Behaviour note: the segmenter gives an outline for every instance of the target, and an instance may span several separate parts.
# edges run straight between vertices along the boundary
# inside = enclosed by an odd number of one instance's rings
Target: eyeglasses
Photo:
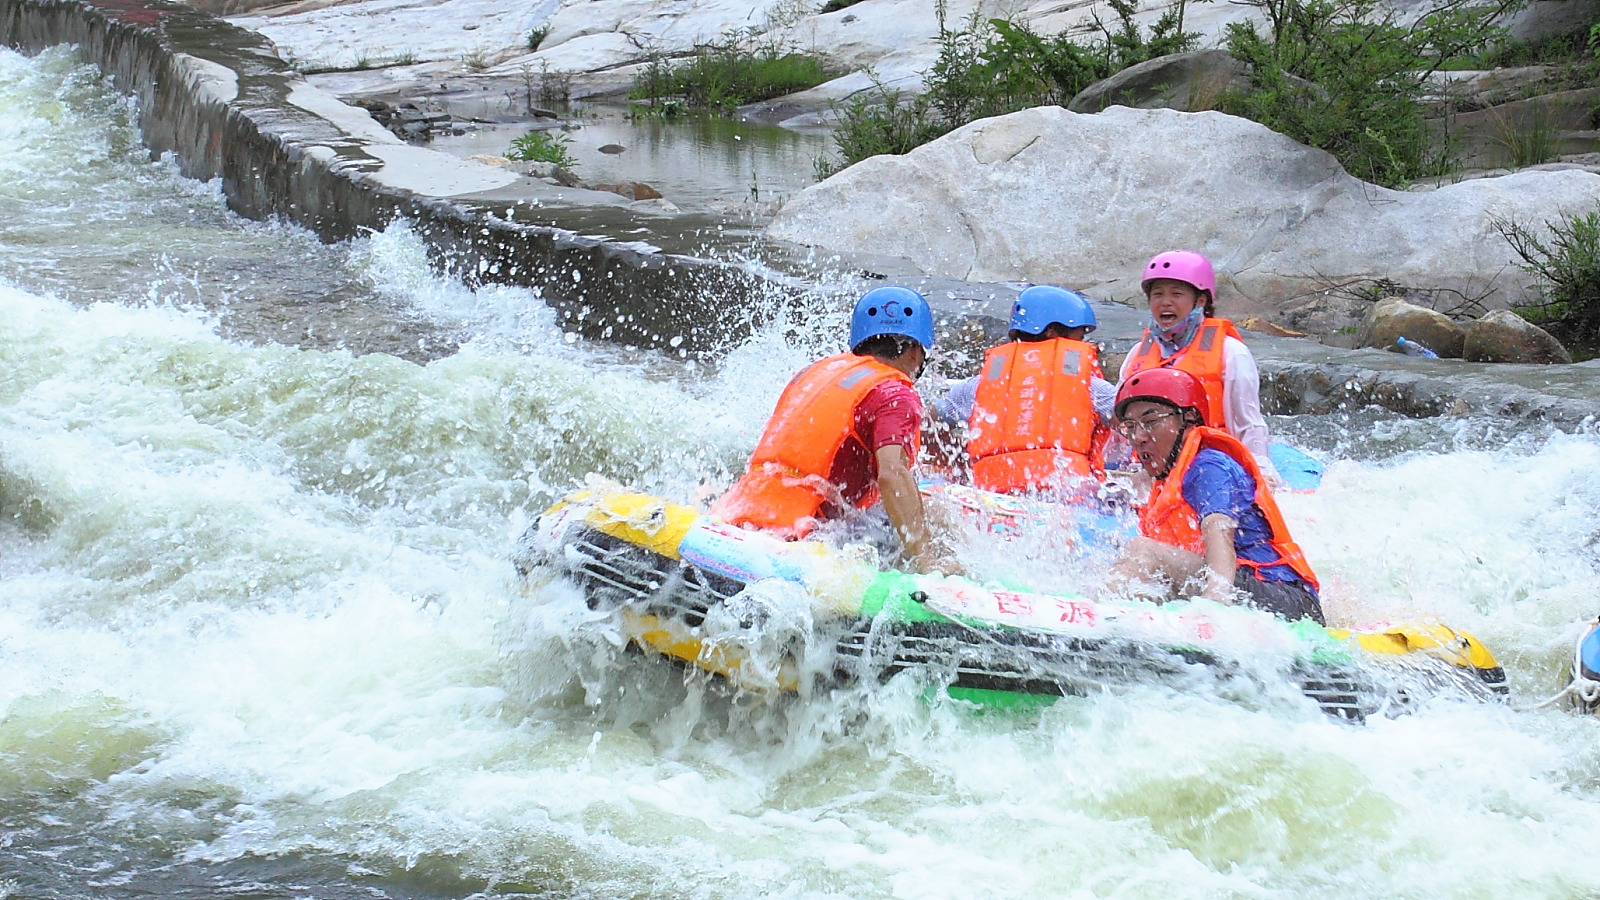
[[[1118,423],[1117,428],[1118,432],[1127,438],[1132,439],[1139,433],[1147,435],[1152,434],[1155,426],[1165,419],[1178,416],[1179,412],[1172,412],[1152,414],[1136,420],[1132,419],[1125,419]]]

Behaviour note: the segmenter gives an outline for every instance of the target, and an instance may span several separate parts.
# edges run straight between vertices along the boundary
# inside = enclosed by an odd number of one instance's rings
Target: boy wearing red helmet
[[[1167,583],[1167,598],[1177,595],[1188,583],[1199,581],[1199,594],[1220,602],[1232,602],[1237,590],[1249,605],[1294,620],[1308,617],[1323,625],[1318,582],[1298,545],[1294,542],[1253,455],[1228,432],[1204,424],[1205,387],[1195,377],[1179,368],[1159,367],[1132,374],[1118,390],[1116,409],[1119,430],[1129,441],[1135,458],[1154,482],[1149,499],[1140,510],[1140,536],[1130,541],[1112,572],[1113,585],[1155,575]]]

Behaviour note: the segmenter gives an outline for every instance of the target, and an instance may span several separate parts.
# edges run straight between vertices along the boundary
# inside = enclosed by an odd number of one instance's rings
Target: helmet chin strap
[[[1192,426],[1185,417],[1182,426],[1175,441],[1161,468],[1158,478],[1164,478],[1169,475],[1181,452],[1188,432]],[[1180,409],[1179,414],[1181,418],[1184,414]]]

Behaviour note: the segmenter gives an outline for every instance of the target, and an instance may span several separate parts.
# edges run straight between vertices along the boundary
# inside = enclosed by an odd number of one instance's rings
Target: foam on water
[[[429,362],[227,339],[209,314],[133,293],[87,307],[11,287],[0,289],[0,812],[8,832],[0,894],[155,891],[168,870],[227,871],[266,884],[273,860],[329,861],[320,884],[254,888],[264,896],[332,895],[345,880],[393,894],[744,898],[1596,896],[1600,877],[1582,850],[1600,823],[1600,721],[1451,700],[1357,727],[1328,720],[1286,686],[1234,698],[1153,686],[1066,700],[1040,711],[986,714],[927,694],[917,679],[781,699],[745,694],[623,649],[617,624],[558,579],[520,587],[507,559],[526,518],[591,472],[685,501],[728,482],[791,371],[831,346],[838,313],[814,313],[801,331],[775,324],[711,369],[563,339],[528,295],[468,290],[432,278],[403,228],[330,250],[385,293],[468,336],[460,353]],[[1407,423],[1383,418],[1313,448],[1333,458],[1324,490],[1285,499],[1285,513],[1329,587],[1331,613],[1342,620],[1439,618],[1478,634],[1501,656],[1521,702],[1553,692],[1582,621],[1594,614],[1600,436],[1529,430],[1485,441],[1493,422]],[[67,62],[0,56],[28,85],[0,90],[10,104],[51,104]],[[1015,565],[1051,565],[1044,547],[1030,547]]]

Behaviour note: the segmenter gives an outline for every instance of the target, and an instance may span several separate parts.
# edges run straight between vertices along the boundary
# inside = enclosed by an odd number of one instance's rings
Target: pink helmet
[[[1205,291],[1215,295],[1215,274],[1209,261],[1202,254],[1189,250],[1169,250],[1155,255],[1145,266],[1140,286],[1147,294],[1150,282],[1163,278],[1177,280],[1193,286],[1196,290]]]

